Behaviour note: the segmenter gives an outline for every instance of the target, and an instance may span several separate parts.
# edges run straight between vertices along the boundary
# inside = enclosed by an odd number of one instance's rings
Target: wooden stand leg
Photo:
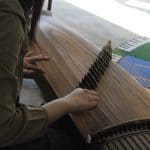
[[[48,0],[48,10],[51,11],[52,5],[52,0]]]

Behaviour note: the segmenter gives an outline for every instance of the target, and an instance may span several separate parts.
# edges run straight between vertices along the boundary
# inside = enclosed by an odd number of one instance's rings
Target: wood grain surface
[[[76,88],[78,84],[87,72],[89,68],[96,58],[98,53],[100,50],[95,46],[91,43],[75,33],[67,29],[67,27],[57,20],[51,17],[46,16],[42,16],[36,37],[37,44],[36,42],[32,48],[38,54],[45,52],[50,58],[49,62],[42,62],[37,65],[41,66],[46,72],[45,76],[49,83],[59,98],[69,93]],[[125,122],[135,120],[146,119],[150,119],[150,94],[130,76],[127,72],[120,68],[118,64],[111,62],[109,67],[98,84],[98,86],[95,90],[99,93],[100,100],[97,108],[91,111],[78,114],[70,114],[75,124],[83,136],[83,137],[87,137],[87,135],[92,134],[99,130]]]

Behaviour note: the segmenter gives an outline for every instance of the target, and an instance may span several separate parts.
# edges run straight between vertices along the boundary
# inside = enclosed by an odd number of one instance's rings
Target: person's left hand
[[[36,63],[43,61],[48,61],[49,59],[49,57],[45,54],[37,55],[33,56],[34,52],[28,52],[25,56],[23,61],[24,71],[23,69],[24,75],[24,77],[27,78],[33,78],[34,76],[37,72],[40,73],[44,73],[44,72],[41,68],[36,65]]]

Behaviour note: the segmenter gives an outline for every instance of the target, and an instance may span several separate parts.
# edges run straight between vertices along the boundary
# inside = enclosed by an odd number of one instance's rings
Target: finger
[[[97,107],[98,103],[97,101],[93,101],[91,104],[90,108],[88,109],[89,111],[95,109]]]
[[[50,59],[49,58],[47,55],[36,55],[38,56],[33,56],[29,58],[28,59],[29,64],[30,63],[34,63],[42,61],[46,61]]]
[[[29,57],[33,55],[34,53],[34,51],[30,51],[32,52],[27,52],[25,56],[25,57]]]
[[[35,74],[36,73],[32,70],[28,70],[24,69],[23,71],[24,75],[23,74],[24,78],[30,79],[33,79]]]
[[[91,95],[96,96],[100,97],[99,96],[99,93],[95,91],[91,91]]]
[[[85,89],[79,88],[78,88],[75,90],[82,91]]]
[[[92,95],[99,96],[98,92],[94,91],[90,91],[88,92]]]
[[[85,89],[84,88],[85,93],[87,93],[89,95],[93,95],[98,96],[99,95],[96,91]]]
[[[99,101],[100,97],[99,99],[99,96],[90,96],[90,100],[93,101]]]
[[[23,72],[25,74],[31,75],[35,73],[33,70],[30,70],[24,69]]]
[[[39,67],[31,64],[27,64],[26,67],[26,69],[30,70],[37,71],[44,73],[44,71]]]

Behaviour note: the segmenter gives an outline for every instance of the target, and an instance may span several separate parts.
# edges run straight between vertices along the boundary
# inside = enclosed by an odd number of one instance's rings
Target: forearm
[[[41,108],[28,107],[23,105],[20,105],[11,112],[10,111],[2,110],[0,112],[1,113],[0,120],[1,118],[0,125],[0,131],[1,129],[0,136],[0,148],[9,146],[23,143],[33,141],[31,140],[36,139],[40,137],[45,133],[48,126],[48,122],[47,113]]]
[[[50,125],[52,123],[61,117],[62,116],[68,113],[69,111],[69,106],[67,102],[64,98],[60,98],[60,99],[55,100],[51,102],[47,103],[42,106],[47,112],[48,116],[48,121]]]

